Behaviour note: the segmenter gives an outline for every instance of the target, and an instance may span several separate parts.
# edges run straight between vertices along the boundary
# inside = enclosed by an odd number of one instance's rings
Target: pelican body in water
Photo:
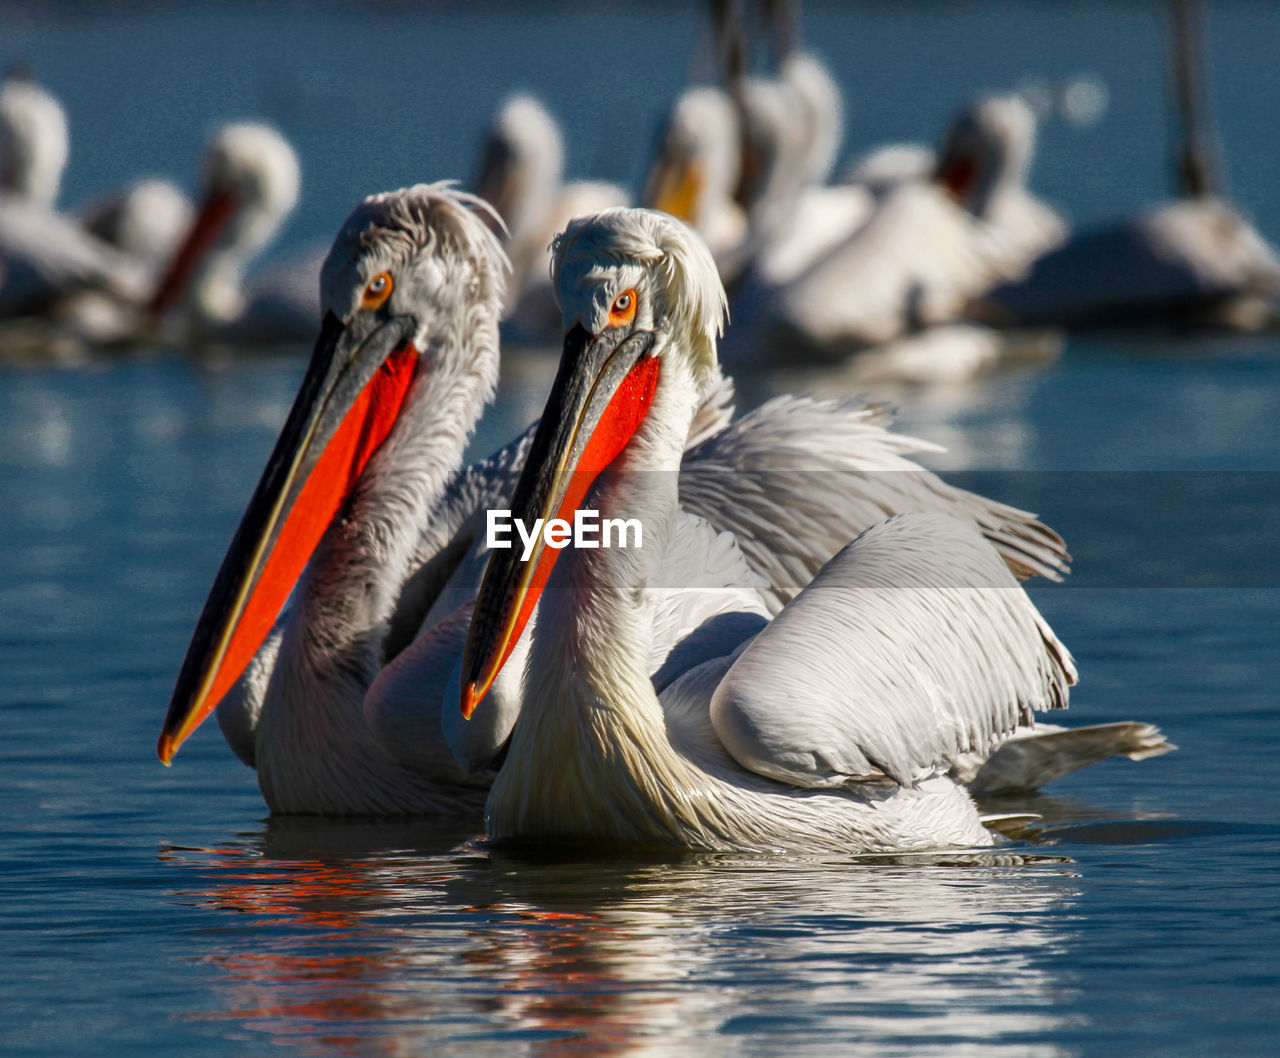
[[[1177,199],[1146,208],[1136,215],[1093,227],[1036,260],[1028,274],[1010,277],[969,310],[973,316],[1000,326],[1055,325],[1081,329],[1132,326],[1208,327],[1247,332],[1273,328],[1280,319],[1280,255],[1225,197],[1216,177],[1221,161],[1213,133],[1207,98],[1201,5],[1194,0],[1172,0],[1171,60],[1178,126],[1175,130]]]
[[[1036,257],[1065,238],[1065,224],[1025,189],[1034,144],[1035,118],[1025,102],[1013,96],[982,97],[964,110],[950,129],[941,154],[928,179],[895,181],[844,238],[782,275],[755,270],[734,293],[734,326],[725,342],[725,362],[776,361],[779,355],[831,362],[959,318],[969,301],[1009,277],[1022,275]],[[934,378],[955,378],[954,366],[944,355],[933,368]],[[929,379],[914,363],[902,375],[916,381]],[[990,365],[987,358],[978,357],[970,374]]]
[[[745,561],[734,577],[730,542],[681,507],[677,470],[691,417],[716,373],[716,343],[725,312],[724,293],[707,247],[671,218],[645,210],[615,210],[573,222],[555,245],[553,266],[566,329],[561,367],[512,501],[513,514],[529,523],[595,507],[601,518],[638,519],[645,528],[642,548],[535,548],[527,560],[515,551],[495,552],[478,595],[459,674],[462,714],[472,713],[507,664],[537,604],[520,714],[486,806],[488,833],[496,839],[562,839],[724,849],[798,848],[874,853],[993,842],[963,786],[947,774],[963,754],[988,751],[1031,722],[1033,710],[1063,708],[1076,675],[1072,660],[990,545],[971,526],[937,513],[900,516],[871,527],[836,555],[760,632],[690,656],[658,687],[646,667],[657,634],[652,616],[664,597],[680,590],[714,557],[724,586],[697,589],[686,605],[687,624],[697,628],[696,608],[718,614],[723,593],[749,591],[752,583]]]
[[[270,126],[253,122],[231,123],[218,130],[208,147],[204,163],[203,192],[196,215],[155,288],[147,309],[155,320],[178,317],[185,331],[180,337],[198,342],[265,343],[308,339],[314,330],[313,297],[282,294],[262,284],[245,284],[246,268],[275,237],[298,200],[301,172],[295,152],[281,134]]]
[[[299,320],[305,315],[305,336],[314,334],[314,297],[277,296],[259,284],[245,288],[244,267],[269,243],[296,202],[300,174],[295,154],[276,130],[257,123],[231,123],[218,130],[206,150],[204,199],[194,215],[184,196],[165,181],[147,180],[93,206],[79,222],[37,204],[17,204],[0,195],[0,258],[9,262],[11,275],[0,292],[0,317],[32,325],[31,337],[72,345],[103,345],[154,340],[158,327],[181,319],[173,337],[180,341],[279,342],[299,338]],[[28,333],[21,327],[0,342]]]
[[[446,683],[457,664],[483,562],[486,510],[508,506],[513,475],[530,448],[527,434],[479,465],[461,468],[466,441],[496,386],[505,258],[480,200],[442,185],[423,185],[367,198],[341,229],[323,269],[324,321],[300,392],[212,588],[181,669],[157,749],[165,762],[212,711],[237,757],[257,770],[263,794],[272,811],[339,814],[478,813],[490,764],[501,751],[520,705],[520,673],[514,663],[484,704],[495,709],[487,736],[472,736],[465,768],[456,763],[440,721]],[[855,530],[902,511],[950,511],[990,539],[1018,575],[1059,575],[1067,558],[1060,539],[1032,516],[950,486],[906,457],[922,445],[883,428],[883,410],[860,402],[780,398],[732,421],[727,382],[720,377],[710,389],[686,434],[681,489],[685,504],[731,535],[760,582],[751,592],[775,613]],[[830,489],[813,498],[796,466],[819,472]]]

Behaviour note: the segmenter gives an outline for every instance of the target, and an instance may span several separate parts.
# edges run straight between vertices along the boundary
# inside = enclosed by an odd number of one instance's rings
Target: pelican
[[[1031,193],[1027,187],[1036,138],[1036,115],[1021,94],[982,95],[963,109],[952,125],[941,150],[934,177],[952,192],[975,219],[975,239],[978,255],[986,266],[986,285],[1024,277],[1037,258],[1065,242],[1068,227],[1059,213]]]
[[[1207,106],[1203,97],[1203,53],[1197,6],[1192,0],[1173,0],[1172,52],[1179,128],[1175,169],[1180,198],[1144,209],[1138,215],[1095,227],[1041,257],[1027,275],[1013,276],[970,309],[973,317],[1006,326],[1057,324],[1077,328],[1160,323],[1255,331],[1275,324],[1280,307],[1280,258],[1244,216],[1219,194]]]
[[[68,126],[63,108],[50,94],[24,76],[11,74],[0,91],[0,194],[50,210],[55,206],[69,150]],[[166,181],[146,179],[81,211],[79,221],[91,235],[154,268],[176,248],[176,240],[189,223],[190,205],[180,191]]]
[[[1280,295],[1280,257],[1241,213],[1221,198],[1184,198],[1149,208],[1134,217],[1091,229],[1038,260],[1024,279],[995,287],[969,309],[974,318],[1002,326],[1062,325],[1073,329],[1162,323],[1254,331],[1275,323]]]
[[[82,222],[39,207],[19,210],[0,198],[0,253],[14,268],[0,295],[0,315],[49,321],[56,336],[80,343],[101,344],[154,338],[155,321],[181,314],[186,337],[237,343],[283,341],[295,338],[303,315],[308,336],[314,329],[314,310],[259,284],[244,286],[243,268],[271,240],[297,199],[298,165],[292,149],[274,129],[255,123],[234,123],[219,129],[206,152],[206,193],[194,220],[180,192],[161,181],[141,181],[119,198],[92,207]]]
[[[26,77],[10,74],[0,91],[0,193],[27,202],[51,208],[56,201],[69,150],[69,140],[65,112],[56,99]]]
[[[736,274],[737,256],[747,235],[746,214],[733,197],[740,178],[741,136],[736,105],[727,92],[715,86],[694,86],[679,94],[663,121],[658,150],[650,169],[642,199],[645,205],[685,221],[706,241],[726,282]]]
[[[482,463],[459,471],[466,440],[496,384],[505,258],[480,200],[442,185],[423,185],[366,199],[339,232],[322,272],[325,315],[313,359],[278,444],[226,556],[184,661],[157,749],[165,763],[212,710],[236,756],[256,769],[264,797],[273,812],[397,814],[478,810],[486,780],[455,764],[439,720],[443,689],[420,677],[444,655],[455,666],[483,563],[467,554],[481,548],[487,508],[501,506],[530,442],[525,436]],[[927,446],[884,429],[885,409],[855,401],[776,400],[731,422],[730,388],[722,378],[709,392],[685,440],[690,447],[682,487],[688,503],[740,540],[772,608],[778,609],[846,539],[850,525],[865,526],[897,511],[949,510],[979,527],[1018,573],[1058,576],[1067,562],[1061,540],[1032,516],[949,486],[906,457]],[[510,712],[500,714],[487,752],[477,744],[474,757],[484,771],[509,731]],[[799,467],[829,484],[828,494],[812,497]],[[518,679],[489,696],[518,704]]]
[[[477,597],[457,678],[462,715],[471,715],[504,669],[538,606],[527,654],[521,711],[486,806],[487,831],[495,839],[553,839],[669,845],[711,850],[802,849],[861,853],[987,845],[995,840],[950,768],[968,752],[985,752],[1032,723],[1032,710],[1064,708],[1076,674],[1072,658],[1031,604],[993,548],[972,528],[941,513],[902,515],[869,528],[825,565],[811,583],[760,630],[684,654],[660,687],[645,670],[659,635],[652,618],[666,597],[688,591],[684,612],[689,629],[724,612],[723,598],[751,592],[751,570],[722,535],[681,507],[678,479],[685,437],[705,387],[716,384],[716,351],[727,302],[708,249],[677,222],[653,211],[615,210],[573,222],[555,244],[553,269],[566,329],[561,366],[511,505],[526,525],[592,508],[603,518],[637,519],[644,527],[643,547],[539,547],[526,560],[516,551],[494,552]],[[722,587],[684,588],[713,563]],[[733,601],[732,611],[762,619],[767,606]]]
[[[0,317],[8,320],[47,312],[67,292],[87,289],[104,290],[113,298],[141,300],[147,291],[148,273],[137,261],[94,235],[75,220],[54,209],[68,153],[67,121],[61,105],[48,93],[24,77],[9,76],[0,92]],[[1,342],[8,350],[13,345],[7,332]]]
[[[323,320],[310,366],[279,440],[220,570],[181,669],[158,749],[166,764],[196,725],[227,697],[218,719],[235,753],[256,768],[263,795],[273,811],[327,813],[461,812],[479,806],[480,796],[443,751],[432,774],[406,770],[370,736],[358,705],[382,662],[384,640],[425,523],[447,520],[438,513],[475,422],[496,388],[499,358],[497,325],[504,292],[505,258],[496,237],[479,215],[488,208],[472,196],[441,186],[423,185],[366,199],[346,220],[320,273]],[[272,627],[291,591],[294,604],[273,634]]]
[[[590,181],[563,182],[563,139],[555,120],[541,103],[528,95],[518,94],[507,100],[495,117],[486,141],[474,191],[495,208],[507,229],[507,247],[513,270],[506,309],[508,336],[526,342],[552,341],[558,331],[558,320],[547,276],[547,249],[553,236],[574,216],[628,202],[626,191],[613,184]]]
[[[869,152],[850,166],[846,181],[864,187],[879,200],[905,183],[933,180],[949,190],[976,220],[975,239],[995,281],[1021,279],[1040,256],[1064,243],[1068,225],[1055,210],[1028,192],[1028,177],[1035,146],[1036,114],[1021,94],[988,94],[971,101],[951,123],[939,152],[920,144],[891,144]]]
[[[205,154],[203,197],[194,220],[150,298],[148,313],[159,320],[171,315],[178,316],[187,336],[198,342],[219,341],[227,343],[287,341],[313,331],[314,308],[245,283],[245,268],[274,238],[298,199],[300,177],[297,156],[277,130],[257,122],[228,123],[216,132]]]
[[[743,301],[758,297],[758,286],[779,287],[791,282],[808,267],[852,237],[871,216],[874,199],[863,186],[827,183],[843,137],[843,106],[839,90],[825,66],[811,53],[796,53],[785,56],[774,79],[748,81],[739,94],[744,132],[742,195],[748,212],[751,230],[743,254],[750,262]]]
[[[863,187],[825,184],[842,138],[843,111],[838,89],[821,63],[809,54],[795,54],[786,58],[776,79],[742,79],[731,92],[710,86],[694,86],[678,96],[665,119],[643,198],[645,205],[684,220],[710,244],[725,285],[733,286],[746,271],[776,285],[791,280],[806,264],[846,239],[870,214],[873,198]]]
[[[724,352],[726,362],[768,361],[781,350],[829,362],[929,327],[958,319],[970,300],[1022,267],[1063,235],[1062,221],[1024,190],[1035,120],[1026,104],[1016,97],[990,97],[979,100],[958,118],[929,181],[902,181],[880,196],[869,218],[849,236],[784,283],[765,276],[735,292],[735,328],[729,333]],[[954,377],[955,365],[941,362],[939,376]],[[985,366],[987,358],[979,355],[970,362]]]

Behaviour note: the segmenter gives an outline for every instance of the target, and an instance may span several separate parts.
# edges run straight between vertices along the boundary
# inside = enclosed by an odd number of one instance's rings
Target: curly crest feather
[[[705,374],[714,374],[717,366],[716,342],[723,332],[727,314],[727,298],[712,256],[702,238],[677,219],[661,212],[635,208],[616,208],[574,219],[553,243],[552,280],[559,299],[563,302],[565,292],[598,283],[626,266],[638,266],[653,280],[648,294],[653,300],[654,329],[688,337],[693,364]]]

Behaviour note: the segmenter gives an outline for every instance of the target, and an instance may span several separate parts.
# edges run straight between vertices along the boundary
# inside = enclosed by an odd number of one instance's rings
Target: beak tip
[[[478,692],[474,681],[468,683],[463,690],[461,698],[461,712],[464,719],[469,720],[483,696],[484,691]]]
[[[170,733],[166,732],[161,734],[157,744],[157,754],[162,764],[167,767],[171,766],[172,760],[177,751],[178,745],[173,737]]]

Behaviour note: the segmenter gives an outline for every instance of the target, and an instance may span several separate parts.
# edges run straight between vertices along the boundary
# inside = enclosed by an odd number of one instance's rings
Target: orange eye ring
[[[634,319],[638,301],[637,292],[633,289],[627,289],[616,297],[610,309],[609,316],[609,326],[614,327],[629,325]]]
[[[366,286],[362,296],[361,307],[368,310],[375,310],[381,307],[390,297],[394,289],[394,280],[389,272],[381,272],[372,278]]]

